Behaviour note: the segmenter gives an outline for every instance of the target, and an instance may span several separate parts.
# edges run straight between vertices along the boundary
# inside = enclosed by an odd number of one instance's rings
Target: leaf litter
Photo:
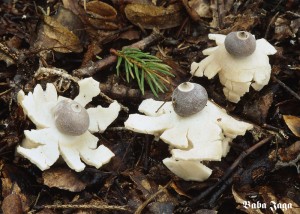
[[[131,213],[135,212],[154,213],[196,213],[235,212],[241,210],[247,213],[270,213],[268,209],[246,209],[241,202],[247,201],[271,204],[272,200],[279,204],[292,204],[294,209],[280,210],[285,213],[293,213],[300,204],[299,198],[299,95],[300,87],[299,82],[300,58],[298,49],[300,41],[299,22],[299,5],[297,0],[283,1],[206,1],[201,0],[185,1],[174,0],[170,1],[78,1],[62,0],[32,3],[32,1],[22,0],[20,1],[2,1],[0,8],[0,44],[0,143],[1,159],[2,209],[3,213],[12,213],[12,203],[16,213],[26,212],[30,213],[95,212]],[[15,147],[22,142],[24,130],[35,129],[34,123],[25,118],[17,104],[16,95],[21,88],[27,93],[40,83],[45,89],[46,83],[56,82],[62,89],[59,94],[73,99],[78,93],[78,88],[74,82],[65,79],[66,75],[55,74],[36,78],[34,73],[41,67],[62,69],[73,78],[91,76],[101,82],[101,89],[103,93],[129,107],[131,113],[137,112],[138,105],[146,98],[154,98],[150,87],[146,85],[144,95],[140,92],[138,83],[116,76],[117,57],[110,53],[109,49],[121,50],[129,45],[157,56],[171,67],[176,78],[169,77],[169,90],[164,94],[158,93],[160,100],[170,101],[170,92],[180,83],[190,79],[189,70],[192,62],[205,59],[201,51],[215,45],[206,37],[210,33],[226,34],[236,30],[247,30],[258,38],[264,38],[277,48],[278,54],[269,58],[272,69],[272,79],[265,88],[258,92],[252,90],[237,104],[229,103],[224,97],[219,79],[191,78],[207,89],[209,97],[224,108],[231,114],[253,124],[255,128],[244,136],[240,136],[231,143],[232,151],[220,162],[207,163],[214,171],[208,180],[201,182],[184,181],[175,176],[161,162],[169,155],[168,146],[150,136],[142,134],[135,134],[123,129],[123,123],[128,117],[128,113],[122,111],[120,116],[104,134],[97,133],[100,142],[111,149],[116,155],[112,162],[98,170],[89,168],[78,174],[69,170],[64,163],[57,163],[53,172],[41,172],[27,160],[15,155]],[[102,97],[92,100],[90,106],[104,105],[108,106],[109,102]],[[207,196],[198,201],[200,192],[207,192]],[[213,191],[207,191],[216,184],[221,185]],[[144,5],[137,7],[129,6],[142,2]],[[272,140],[262,143],[271,136]],[[247,151],[247,156],[240,155]]]

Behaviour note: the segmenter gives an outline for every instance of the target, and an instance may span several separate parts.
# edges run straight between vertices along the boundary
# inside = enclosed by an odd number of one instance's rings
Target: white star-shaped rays
[[[130,130],[140,133],[151,134],[158,137],[166,143],[170,145],[172,157],[163,160],[164,164],[174,173],[185,180],[191,180],[202,181],[208,178],[211,174],[211,170],[202,164],[201,161],[220,161],[222,157],[226,156],[229,150],[229,142],[239,135],[244,135],[247,130],[252,129],[252,125],[245,122],[239,121],[228,115],[225,110],[221,108],[209,101],[202,111],[188,117],[182,117],[177,115],[174,111],[171,102],[167,102],[160,108],[163,102],[151,99],[143,100],[138,110],[146,115],[135,114],[131,114],[125,123],[125,127]]]
[[[219,74],[219,80],[224,87],[223,90],[225,97],[230,101],[235,103],[239,102],[240,98],[246,93],[249,92],[250,85],[257,91],[261,90],[269,82],[271,71],[268,55],[272,55],[276,53],[276,49],[267,41],[264,39],[260,39],[256,40],[256,49],[250,56],[244,57],[235,57],[229,54],[226,49],[224,43],[226,36],[219,34],[209,34],[209,39],[216,41],[217,46],[203,50],[203,54],[208,56],[198,63],[192,62],[190,74],[200,77],[205,76],[209,79],[213,78],[217,74]]]
[[[115,100],[107,109],[100,106],[87,109],[90,120],[89,128],[84,134],[77,136],[71,136],[60,132],[56,127],[53,113],[53,109],[59,101],[70,98],[58,96],[54,85],[48,83],[45,92],[40,85],[37,85],[32,93],[25,94],[22,90],[18,93],[18,101],[25,113],[36,126],[36,130],[24,130],[25,138],[21,145],[17,147],[17,152],[28,159],[42,170],[46,170],[56,162],[60,155],[61,155],[69,167],[77,171],[82,171],[85,167],[85,163],[98,168],[109,162],[114,155],[108,148],[102,145],[97,147],[98,138],[91,133],[98,132],[102,133],[117,117],[120,110],[120,106]],[[86,78],[78,82],[79,86],[79,94],[74,100],[84,107],[96,96],[100,93],[99,83],[91,78]]]

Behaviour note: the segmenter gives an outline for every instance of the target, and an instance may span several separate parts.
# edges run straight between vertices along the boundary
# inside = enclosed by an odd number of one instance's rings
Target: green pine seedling
[[[131,78],[136,80],[141,91],[144,96],[145,89],[145,82],[148,84],[151,90],[156,97],[158,97],[158,93],[161,92],[163,93],[168,90],[165,84],[171,84],[165,77],[170,76],[175,77],[170,71],[171,67],[161,62],[163,61],[157,57],[152,55],[149,53],[145,53],[140,50],[136,48],[125,48],[121,51],[117,51],[111,50],[112,53],[118,56],[117,64],[116,67],[117,75],[120,75],[120,67],[123,63],[125,71],[126,77],[127,82],[130,82]]]

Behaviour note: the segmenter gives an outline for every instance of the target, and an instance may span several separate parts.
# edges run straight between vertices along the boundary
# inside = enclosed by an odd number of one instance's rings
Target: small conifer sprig
[[[169,76],[175,77],[170,71],[171,67],[163,63],[161,59],[148,53],[142,52],[141,50],[134,48],[125,48],[120,51],[111,50],[112,53],[118,56],[117,65],[116,64],[117,75],[120,75],[120,67],[123,62],[124,66],[127,82],[130,82],[130,79],[136,79],[139,87],[143,95],[145,91],[144,83],[146,82],[155,96],[158,97],[158,93],[161,92],[163,93],[168,90],[165,84],[170,84],[166,77]]]

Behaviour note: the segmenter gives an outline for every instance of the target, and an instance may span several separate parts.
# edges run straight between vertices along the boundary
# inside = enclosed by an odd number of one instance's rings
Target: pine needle
[[[167,80],[167,76],[175,77],[170,71],[171,67],[163,63],[161,59],[148,53],[142,52],[141,50],[134,48],[125,48],[120,51],[112,51],[112,53],[118,56],[116,68],[117,74],[119,77],[120,73],[120,68],[122,64],[125,71],[126,80],[128,83],[132,79],[136,80],[141,91],[144,96],[145,90],[144,85],[145,81],[149,86],[153,94],[157,97],[159,92],[164,93],[167,89],[166,85],[171,83]]]

